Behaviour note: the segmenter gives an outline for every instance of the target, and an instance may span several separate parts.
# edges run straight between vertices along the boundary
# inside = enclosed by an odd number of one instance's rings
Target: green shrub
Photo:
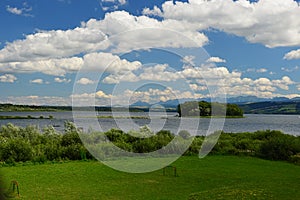
[[[77,132],[69,132],[65,134],[62,137],[61,141],[61,145],[65,147],[68,146],[75,145],[79,144],[82,145],[82,142]]]
[[[177,134],[184,139],[187,139],[191,136],[189,132],[185,130],[182,130]]]
[[[260,141],[256,140],[253,140],[249,138],[245,138],[241,139],[237,139],[237,140],[234,144],[235,148],[238,150],[239,154],[250,155],[255,155],[255,154],[259,149],[260,145]]]
[[[44,148],[44,152],[46,156],[47,160],[51,161],[56,160],[61,158],[63,154],[62,147],[58,144],[52,143],[54,144],[47,143],[49,144],[46,144]]]
[[[266,159],[275,160],[289,160],[291,156],[295,154],[295,152],[292,145],[293,143],[293,138],[287,135],[286,136],[282,135],[281,136],[275,137],[274,136],[268,140],[267,140],[261,144],[259,151],[259,156]]]
[[[7,140],[5,144],[1,145],[1,160],[5,160],[3,161],[9,160],[17,162],[22,161],[28,161],[32,159],[33,157],[33,152],[32,148],[28,142],[26,142],[20,138],[15,138],[17,139],[11,139]]]
[[[252,138],[253,139],[262,140],[260,141],[269,140],[270,138],[279,137],[283,135],[284,134],[280,131],[272,130],[266,130],[262,131],[257,131],[253,133]]]
[[[292,155],[289,160],[290,162],[300,165],[300,154],[295,154],[297,155]]]
[[[33,158],[35,159],[31,160],[35,163],[44,163],[48,160],[46,156],[47,155],[42,154],[40,155]]]
[[[2,136],[6,138],[12,138],[19,137],[20,135],[20,127],[16,126],[15,126],[11,123],[6,124],[8,125],[3,125],[0,130],[1,137]]]
[[[194,138],[194,139],[188,150],[186,151],[184,155],[189,155],[198,154],[201,148],[202,144],[204,140],[204,137],[202,136],[197,136],[195,137]]]
[[[82,145],[78,144],[73,144],[66,146],[62,147],[62,158],[70,160],[81,160],[82,156],[81,153]]]

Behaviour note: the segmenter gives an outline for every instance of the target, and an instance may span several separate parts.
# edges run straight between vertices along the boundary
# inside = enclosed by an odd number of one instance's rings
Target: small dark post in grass
[[[20,197],[19,186],[18,182],[15,180],[14,179],[11,183],[13,188],[13,191],[14,193],[16,188],[17,190],[18,197]]]
[[[167,169],[171,169],[174,173],[174,177],[178,177],[177,170],[178,169],[174,166],[167,166],[163,168],[163,175],[165,176],[166,175],[166,171]]]
[[[19,183],[15,180],[12,180],[10,186],[8,193],[8,197],[11,198],[9,197],[13,197],[14,194],[15,196],[15,191],[17,191],[17,197],[20,197],[19,187]]]

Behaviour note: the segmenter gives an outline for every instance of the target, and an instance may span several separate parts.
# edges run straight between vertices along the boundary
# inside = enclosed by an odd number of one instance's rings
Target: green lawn
[[[116,171],[107,167],[99,162],[93,161],[86,162],[82,161],[69,162],[60,164],[50,164],[7,167],[0,168],[4,181],[4,186],[8,187],[11,180],[18,180],[20,187],[21,199],[104,199],[132,199],[136,200],[141,199],[145,200],[150,199],[246,199],[300,199],[300,167],[289,163],[263,160],[257,158],[245,157],[223,156],[209,156],[203,159],[199,159],[191,156],[192,157],[183,157],[171,165],[176,165],[179,177],[175,177],[171,175],[163,176],[162,170],[144,174],[130,174]]]

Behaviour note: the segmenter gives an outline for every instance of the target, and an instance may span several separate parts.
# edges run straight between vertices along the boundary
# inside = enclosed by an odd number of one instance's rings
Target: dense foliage
[[[252,133],[242,133],[238,134],[232,133],[224,133],[223,131],[217,143],[214,147],[211,153],[213,154],[234,155],[244,155],[260,157],[265,159],[272,160],[282,160],[289,161],[300,164],[300,137],[284,134],[282,132],[273,130],[268,130],[264,131],[259,131]]]
[[[1,127],[0,132],[0,161],[9,163],[29,161],[38,162],[44,162],[48,160],[58,160],[65,159],[76,160],[85,158],[89,155],[83,146],[78,134],[78,130],[75,128],[74,124],[70,122],[65,122],[65,131],[63,135],[59,133],[51,126],[44,128],[41,133],[36,126],[28,126],[24,128],[16,126],[10,123],[6,125]],[[90,155],[89,158],[93,158]]]
[[[131,133],[133,132],[128,133],[124,133],[123,131],[114,129],[105,133],[105,134],[110,141],[111,141],[117,146],[127,151],[138,153],[147,153],[155,151],[160,149],[167,145],[174,137],[174,136],[170,131],[166,131],[162,130],[155,134],[150,131],[147,127],[142,127],[140,131],[140,132]],[[147,135],[144,134],[146,133]]]
[[[166,149],[169,154],[181,152],[184,145],[193,140],[189,148],[185,151],[185,155],[198,154],[205,137],[201,136],[191,137],[187,131],[180,131],[177,137],[169,131],[164,130],[154,133],[147,127],[143,127],[138,131],[131,131],[127,133],[120,130],[114,129],[104,133],[95,132],[83,133],[78,130],[72,122],[65,122],[65,129],[63,133],[59,133],[52,127],[47,127],[40,131],[36,126],[28,126],[24,128],[16,126],[10,123],[0,128],[0,162],[5,163],[25,162],[29,161],[42,163],[46,161],[61,160],[70,160],[93,159],[93,157],[83,145],[81,139],[85,141],[86,146],[89,150],[93,148],[100,149],[104,156],[120,156],[110,149],[115,145],[127,152],[144,153],[152,152],[162,148]],[[300,137],[284,134],[279,131],[273,131],[268,130],[264,131],[259,131],[252,133],[221,133],[218,141],[212,150],[210,154],[231,155],[243,155],[260,157],[265,159],[274,160],[284,160],[300,164]],[[175,145],[168,145],[173,139]],[[170,148],[164,148],[167,144]]]
[[[243,110],[238,107],[238,105],[234,104],[228,104],[215,102],[209,103],[211,102],[201,101],[200,102],[194,101],[189,101],[191,102],[187,102],[178,105],[177,110],[180,116],[184,117],[185,116],[229,116],[242,117],[243,115]]]

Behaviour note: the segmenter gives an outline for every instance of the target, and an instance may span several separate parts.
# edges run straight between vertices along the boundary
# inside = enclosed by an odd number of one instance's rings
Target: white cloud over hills
[[[288,91],[292,85],[296,85],[297,83],[287,76],[283,76],[278,79],[271,79],[263,77],[254,79],[246,77],[240,72],[234,71],[230,72],[226,67],[210,67],[210,65],[204,65],[197,67],[183,68],[182,70],[172,71],[168,70],[169,66],[167,64],[157,65],[139,69],[137,74],[134,70],[130,72],[130,77],[128,74],[122,75],[110,75],[102,81],[108,84],[119,84],[125,86],[128,84],[127,88],[131,88],[129,82],[133,82],[136,85],[142,85],[146,82],[153,82],[163,86],[167,85],[172,89],[184,93],[189,92],[190,95],[186,96],[186,98],[194,98],[195,96],[202,97],[210,97],[208,96],[216,97],[226,94],[230,96],[249,95],[272,98],[270,97],[283,96],[280,91]],[[148,93],[144,91],[139,91],[136,93],[141,95],[134,98],[140,97],[139,101],[143,101],[148,96]],[[162,96],[166,100],[172,100],[173,97]],[[183,89],[185,84],[187,84],[190,89]],[[173,93],[181,97],[180,92]],[[126,96],[124,92],[119,98]],[[266,71],[261,69],[258,71]],[[293,96],[300,96],[295,94]],[[194,95],[190,94],[194,93]]]

